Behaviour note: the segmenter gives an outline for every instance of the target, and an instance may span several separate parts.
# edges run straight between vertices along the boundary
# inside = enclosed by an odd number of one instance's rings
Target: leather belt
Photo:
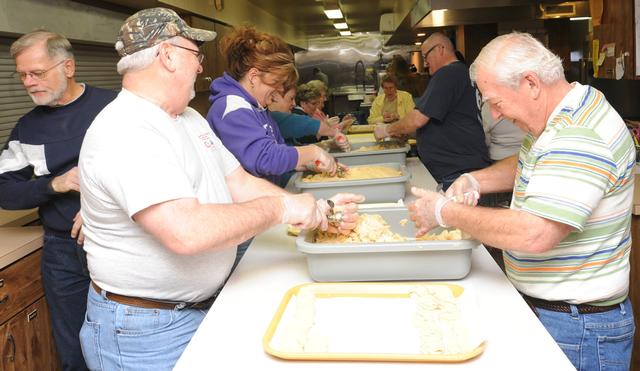
[[[523,298],[530,306],[557,312],[567,313],[571,313],[571,304],[561,301],[549,301],[537,298],[535,298],[522,294]],[[586,314],[601,313],[620,308],[619,304],[604,306],[598,306],[586,304],[574,304],[580,314]]]
[[[164,301],[127,296],[104,291],[106,298],[121,304],[152,309],[186,309],[184,308],[206,310],[210,308],[214,301],[217,295],[214,295],[210,298],[200,302],[176,302]],[[91,281],[91,285],[98,293],[102,293],[103,290],[93,281]]]

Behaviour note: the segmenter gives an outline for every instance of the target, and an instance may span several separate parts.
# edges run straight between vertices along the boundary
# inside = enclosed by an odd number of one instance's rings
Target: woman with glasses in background
[[[212,104],[207,117],[209,124],[225,145],[249,172],[284,187],[291,171],[307,169],[335,174],[336,168],[335,160],[325,151],[314,145],[307,146],[291,147],[286,145],[278,127],[266,108],[272,101],[275,92],[282,94],[297,83],[298,76],[294,63],[294,58],[287,44],[278,37],[259,31],[249,25],[238,28],[221,40],[221,53],[227,56],[227,67],[224,75],[212,81],[210,100]]]

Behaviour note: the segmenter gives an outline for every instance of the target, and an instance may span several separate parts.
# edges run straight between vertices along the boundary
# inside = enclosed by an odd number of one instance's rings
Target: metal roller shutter
[[[35,106],[20,82],[11,76],[15,69],[15,63],[9,52],[10,45],[16,39],[0,38],[0,148],[3,148],[10,134],[18,119]],[[76,61],[76,81],[87,83],[93,86],[119,91],[121,87],[121,77],[116,70],[116,64],[119,58],[113,47],[107,47],[73,44]]]

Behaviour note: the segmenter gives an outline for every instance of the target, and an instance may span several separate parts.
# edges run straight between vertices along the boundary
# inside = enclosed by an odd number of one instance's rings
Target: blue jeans
[[[86,316],[80,335],[82,348],[88,367],[92,370],[154,370],[171,370],[177,361],[205,316],[207,311],[194,309],[180,309],[179,304],[173,309],[151,309],[125,305],[107,299],[103,292],[98,294],[92,287],[89,291]]]
[[[63,370],[87,370],[79,341],[79,334],[85,314],[87,298],[87,293],[90,281],[86,261],[86,256],[82,247],[78,245],[74,239],[49,234],[45,234],[41,267],[43,287],[48,304],[51,321],[53,335],[59,357],[62,364]]]
[[[540,320],[575,367],[579,370],[591,371],[596,370],[629,370],[635,328],[632,307],[629,298],[620,304],[620,308],[601,313],[587,314],[579,314],[575,306],[571,306],[573,313],[562,313],[536,308]]]

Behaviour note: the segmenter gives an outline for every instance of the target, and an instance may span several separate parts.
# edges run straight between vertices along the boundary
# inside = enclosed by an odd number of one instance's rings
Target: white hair
[[[470,67],[470,76],[472,81],[476,81],[478,70],[489,71],[495,78],[498,83],[514,88],[518,87],[523,76],[526,72],[531,72],[537,75],[543,83],[548,84],[553,83],[565,78],[561,59],[531,35],[527,33],[512,32],[495,38],[485,46]]]
[[[123,56],[117,63],[117,71],[120,75],[124,75],[126,73],[141,70],[147,68],[154,60],[162,43],[159,43],[153,46],[136,52],[132,54]],[[177,36],[164,41],[174,45],[178,43]],[[115,43],[115,49],[119,50],[125,47],[120,40]]]

